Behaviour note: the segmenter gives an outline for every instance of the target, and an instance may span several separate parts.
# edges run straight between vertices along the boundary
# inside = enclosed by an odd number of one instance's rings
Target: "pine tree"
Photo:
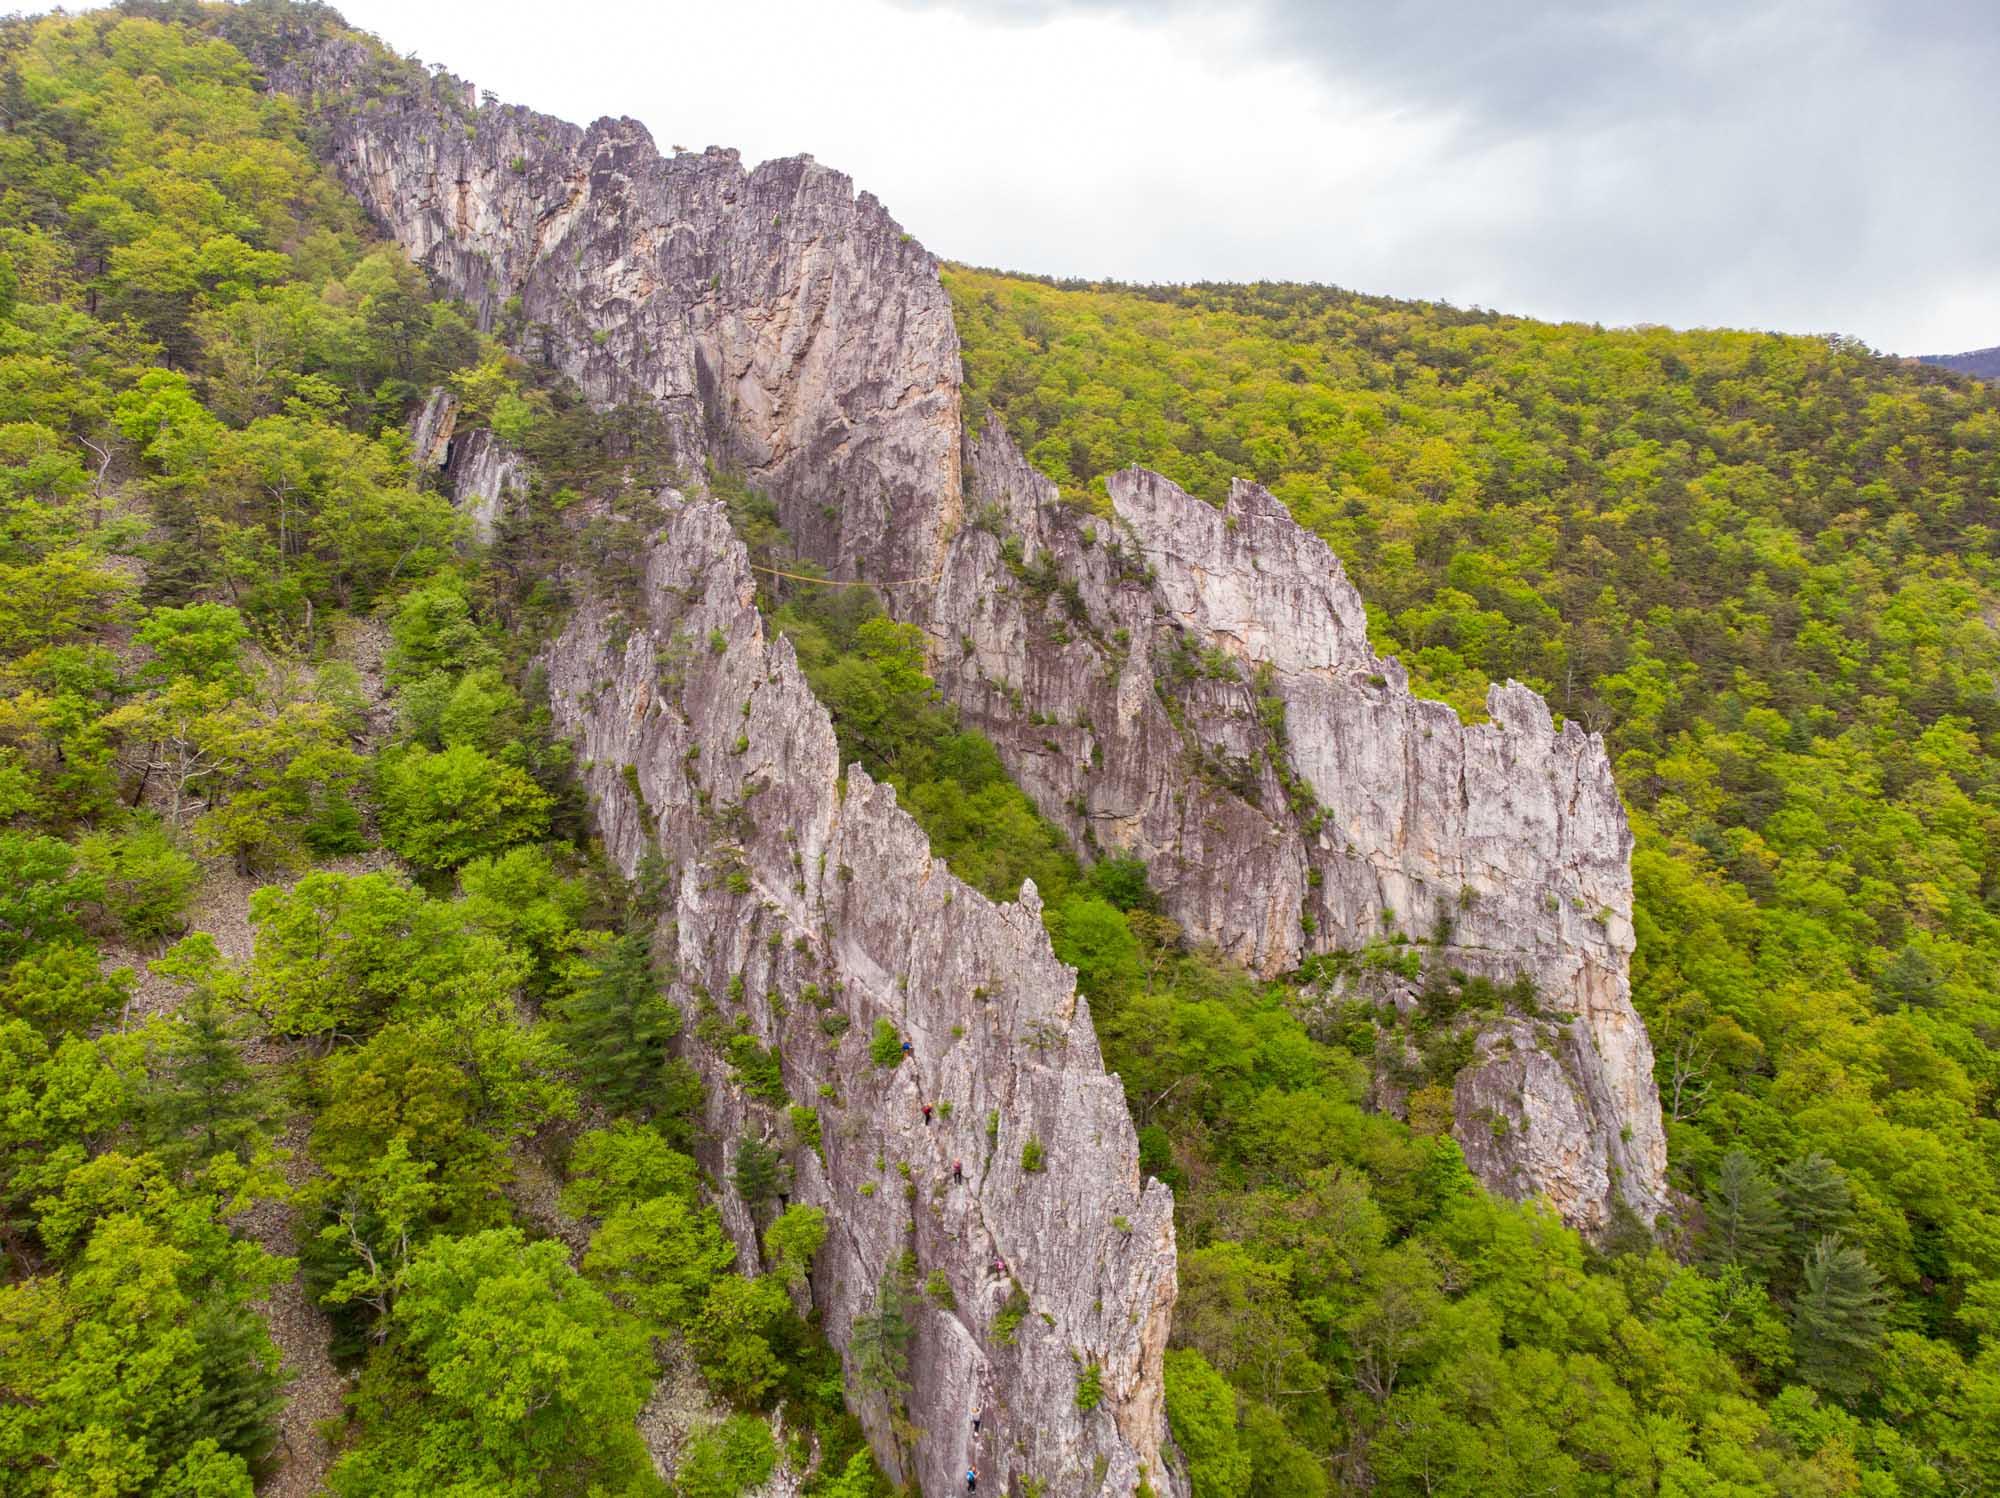
[[[919,1433],[912,1426],[907,1411],[911,1347],[915,1329],[909,1308],[915,1285],[915,1264],[907,1253],[883,1272],[872,1312],[855,1318],[850,1335],[850,1351],[854,1373],[854,1388],[860,1395],[881,1394],[888,1408],[890,1431],[899,1453],[911,1450]]]
[[[698,1070],[686,1060],[677,1058],[668,1062],[660,1073],[649,1123],[674,1147],[690,1153],[695,1147],[699,1134],[705,1099],[705,1086]]]
[[[175,1450],[203,1438],[213,1439],[225,1451],[241,1456],[256,1470],[261,1470],[277,1441],[277,1416],[282,1408],[285,1382],[278,1353],[258,1315],[243,1307],[212,1302],[195,1315],[191,1327],[197,1337],[200,1391],[181,1415],[183,1429],[169,1437]]]
[[[1704,1198],[1708,1222],[1708,1254],[1717,1261],[1759,1270],[1767,1266],[1785,1235],[1785,1217],[1778,1195],[1769,1179],[1746,1151],[1738,1147],[1724,1155],[1714,1183]]]
[[[1880,1275],[1857,1248],[1844,1242],[1836,1233],[1821,1237],[1806,1255],[1803,1274],[1804,1283],[1793,1309],[1793,1345],[1798,1373],[1819,1389],[1849,1398],[1864,1388],[1877,1343],[1883,1331],[1884,1297],[1880,1289]]]
[[[142,1097],[142,1127],[150,1143],[165,1157],[182,1164],[199,1165],[223,1153],[234,1153],[245,1158],[260,1132],[267,1106],[263,1091],[239,1049],[232,1018],[209,990],[199,989],[165,1031],[152,1059]]]
[[[645,937],[628,933],[614,941],[596,963],[593,973],[567,1002],[557,1027],[559,1037],[572,1056],[578,1076],[596,1100],[614,1114],[649,1115],[669,1102],[667,1046],[681,1030],[681,1012],[663,995]]]
[[[1918,947],[1906,945],[1885,966],[1877,980],[1876,1008],[1885,1012],[1893,1012],[1904,1005],[1917,1010],[1935,1007],[1942,997],[1942,974]]]
[[[777,1151],[762,1141],[749,1135],[737,1141],[732,1176],[735,1185],[745,1204],[754,1215],[785,1187],[783,1165]]]
[[[875,1305],[870,1313],[855,1319],[850,1343],[857,1387],[864,1393],[882,1393],[895,1405],[908,1393],[908,1354],[914,1331],[907,1314],[909,1287],[898,1266],[892,1266],[880,1279]]]
[[[1844,1231],[1853,1214],[1852,1194],[1844,1173],[1829,1158],[1815,1151],[1786,1166],[1779,1174],[1780,1196],[1790,1223],[1792,1247],[1801,1260],[1824,1237]]]

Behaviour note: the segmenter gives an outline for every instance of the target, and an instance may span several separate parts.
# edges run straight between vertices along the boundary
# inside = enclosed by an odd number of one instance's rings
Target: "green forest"
[[[265,91],[243,53],[318,9],[135,1],[80,17],[0,21],[0,895],[0,1492],[225,1498],[317,1452],[336,1495],[737,1495],[789,1462],[815,1498],[886,1498],[828,1345],[791,1297],[829,1232],[820,1209],[773,1202],[784,1161],[738,1148],[732,1187],[767,1208],[760,1254],[738,1254],[696,1159],[702,1092],[652,943],[661,891],[607,869],[533,662],[578,587],[626,588],[675,462],[648,410],[593,411],[552,374],[438,294],[331,179],[297,106]],[[1544,1211],[1482,1194],[1433,1111],[1407,1125],[1362,1107],[1377,1019],[1357,1010],[1336,1043],[1307,1032],[1290,982],[1262,983],[1184,940],[1132,862],[1081,863],[929,681],[921,641],[860,590],[796,585],[766,598],[854,759],[893,784],[962,878],[1004,900],[1031,874],[1132,1101],[1144,1166],[1175,1187],[1182,1258],[1167,1407],[1197,1498],[1362,1494],[1972,1495],[2000,1488],[2000,1121],[1995,1118],[1994,703],[1990,512],[2000,498],[2000,409],[1987,387],[1822,340],[1553,326],[1304,287],[1090,288],[948,270],[977,415],[995,411],[1075,504],[1101,508],[1104,472],[1142,461],[1214,500],[1235,473],[1264,481],[1341,554],[1369,603],[1377,647],[1403,655],[1421,689],[1474,712],[1488,679],[1515,675],[1608,739],[1639,837],[1637,992],[1657,1047],[1683,1225],[1591,1246]],[[437,385],[531,457],[533,486],[482,548],[410,454],[408,420]],[[1453,1016],[1514,1001],[1489,986],[1435,980],[1416,1020],[1430,1088],[1450,1082]],[[641,1433],[663,1375],[715,1411],[663,1482]],[[721,471],[707,477],[755,548],[786,554],[769,501]],[[424,68],[378,49],[363,88],[377,97],[435,86]],[[284,1339],[301,1314],[333,1330],[322,1369]]]
[[[1139,462],[1218,502],[1237,473],[1263,483],[1341,556],[1368,604],[1376,649],[1402,657],[1418,690],[1477,716],[1487,680],[1520,678],[1606,741],[1637,832],[1635,993],[1654,1040],[1685,1229],[1660,1249],[1625,1243],[1572,1260],[1577,1294],[1607,1301],[1573,1320],[1544,1265],[1528,1322],[1485,1308],[1496,1365],[1473,1378],[1447,1327],[1467,1311],[1467,1263],[1505,1258],[1506,1230],[1391,1224],[1391,1251],[1422,1256],[1444,1297],[1406,1312],[1420,1356],[1385,1399],[1367,1395],[1350,1330],[1292,1325],[1343,1397],[1325,1434],[1312,1435],[1288,1375],[1260,1387],[1203,1343],[1198,1302],[1176,1330],[1233,1384],[1247,1446],[1259,1395],[1349,1483],[1392,1491],[1985,1492],[2000,1484],[1992,1438],[2000,1401],[2000,1013],[1991,984],[2000,945],[1994,541],[2000,490],[2000,401],[1990,387],[1825,339],[1547,324],[1305,286],[1103,287],[948,268],[976,421],[994,412],[1073,504],[1102,510],[1104,473]],[[1189,1294],[1212,1253],[1264,1269],[1269,1303],[1352,1314],[1296,1254],[1256,1254],[1241,1226],[1271,1215],[1210,1215],[1193,1180],[1181,1186]],[[1557,1454],[1587,1424],[1543,1405],[1567,1379],[1579,1413],[1605,1410],[1606,1384],[1632,1400],[1594,1447]],[[1205,1120],[1170,1140],[1208,1178],[1216,1126]],[[1261,1297],[1240,1285],[1215,1326],[1231,1332]],[[1106,1024],[1108,1062],[1132,1078],[1123,1024]],[[1539,1245],[1551,1229],[1480,1203]],[[1636,1347],[1688,1360],[1648,1373]],[[1544,1450],[1555,1464],[1538,1476],[1511,1466]],[[1245,1158],[1267,1162],[1283,1145],[1260,1139]]]
[[[842,1400],[838,1361],[780,1287],[803,1274],[827,1232],[816,1208],[776,1216],[762,1265],[739,1265],[689,1153],[701,1082],[669,1053],[680,1026],[651,955],[652,894],[611,876],[585,844],[582,797],[528,665],[562,603],[556,577],[635,555],[643,516],[567,530],[558,517],[585,493],[657,487],[665,474],[643,413],[594,413],[515,363],[388,245],[319,165],[295,107],[265,92],[237,46],[293,11],[132,5],[83,17],[0,22],[0,869],[0,1393],[0,1491],[70,1497],[247,1495],[278,1457],[331,1446],[331,1491],[359,1495],[662,1494],[636,1423],[671,1344],[727,1417],[687,1447],[674,1490],[685,1498],[727,1498],[768,1476],[781,1454],[766,1413],[784,1403],[789,1440],[821,1453],[815,1493],[857,1498],[884,1490]],[[451,505],[413,473],[405,426],[425,392],[442,383],[535,454],[544,484],[501,545],[472,550]],[[320,1427],[282,1428],[294,1377],[272,1335],[288,1287],[299,1287],[333,1324],[331,1401]],[[560,1206],[585,1237],[580,1272],[524,1186],[524,1139],[568,1120]],[[424,70],[383,54],[373,88],[429,87]]]

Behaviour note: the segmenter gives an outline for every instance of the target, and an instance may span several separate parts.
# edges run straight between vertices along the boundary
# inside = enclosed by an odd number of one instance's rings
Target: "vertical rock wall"
[[[1466,726],[1449,706],[1412,697],[1402,667],[1367,647],[1364,610],[1337,559],[1265,490],[1239,482],[1220,512],[1155,475],[1136,470],[1114,477],[1112,502],[1148,566],[1163,618],[1241,664],[1272,724],[1281,716],[1283,752],[1297,780],[1276,840],[1295,838],[1309,874],[1299,920],[1302,945],[1355,948],[1388,929],[1429,938],[1432,962],[1497,979],[1532,977],[1543,1002],[1565,1017],[1552,1072],[1493,1049],[1458,1079],[1459,1136],[1488,1184],[1513,1195],[1545,1194],[1569,1220],[1597,1231],[1621,1198],[1649,1222],[1664,1206],[1665,1150],[1649,1040],[1631,1002],[1628,974],[1632,945],[1631,835],[1601,738],[1569,723],[1558,733],[1543,698],[1514,681],[1488,688],[1488,723]],[[1513,1102],[1515,1131],[1496,1135],[1491,1118]]]
[[[641,598],[587,600],[548,658],[553,710],[578,743],[600,835],[622,869],[657,849],[674,869],[662,936],[677,960],[671,990],[698,1030],[685,1043],[709,1085],[710,1173],[726,1184],[736,1140],[762,1136],[787,1150],[795,1199],[825,1206],[832,1230],[811,1287],[830,1339],[851,1361],[853,1329],[906,1249],[916,1264],[908,1396],[855,1391],[879,1458],[925,1493],[949,1492],[972,1462],[996,1492],[1033,1477],[1050,1493],[1183,1491],[1161,1460],[1166,1433],[1161,1365],[1176,1285],[1171,1194],[1140,1177],[1135,1133],[1070,971],[1052,957],[1033,888],[1000,908],[950,876],[892,794],[856,767],[842,777],[833,730],[784,643],[765,640],[747,560],[719,506],[669,495],[670,520],[649,551]],[[633,121],[600,121],[587,132],[520,109],[466,106],[468,92],[440,85],[357,104],[369,59],[357,42],[268,61],[277,86],[321,103],[334,167],[398,241],[489,327],[507,321],[530,357],[547,357],[602,405],[644,399],[665,413],[685,466],[735,464],[778,498],[784,523],[808,547],[872,577],[934,571],[958,515],[959,429],[956,339],[933,260],[848,180],[803,158],[745,171],[731,151],[663,158]],[[789,1101],[819,1120],[815,1151],[785,1107],[751,1094],[730,1062],[731,1035],[777,1052]],[[418,462],[449,460],[453,487],[503,493],[439,408],[416,423]],[[720,1207],[747,1265],[757,1263],[757,1223],[726,1185]],[[880,1069],[866,1051],[878,1018],[912,1040],[911,1060]],[[1078,1379],[1095,1367],[1104,1395],[1093,1410],[1077,1409]],[[968,1421],[976,1405],[988,1416],[977,1442]]]
[[[894,1437],[883,1397],[862,1392],[857,1401],[881,1454],[926,1493],[946,1493],[973,1461],[999,1493],[1032,1476],[1050,1493],[1131,1493],[1143,1471],[1169,1492],[1159,1451],[1165,1434],[1161,1364],[1176,1284],[1172,1202],[1166,1187],[1140,1179],[1135,1135],[1117,1078],[1104,1074],[1088,1007],[1050,950],[1032,884],[1016,904],[996,906],[948,873],[890,790],[853,766],[842,779],[834,731],[783,640],[767,640],[746,558],[719,505],[670,497],[670,520],[649,552],[641,597],[621,618],[603,600],[581,610],[549,654],[551,698],[561,727],[575,737],[608,853],[629,875],[650,850],[670,861],[666,943],[676,962],[670,990],[699,1033],[690,1048],[710,1082],[708,1130],[719,1141],[763,1137],[786,1149],[796,1171],[793,1199],[824,1206],[831,1229],[811,1291],[835,1346],[848,1347],[856,1318],[871,1312],[882,1275],[908,1248],[916,1267],[906,1444]],[[820,1149],[806,1146],[784,1107],[748,1093],[730,1064],[726,1034],[779,1053],[786,1093],[817,1118]],[[911,1041],[911,1058],[886,1069],[868,1056],[878,1019]],[[732,1193],[722,1205],[745,1264],[757,1263],[757,1225]],[[1076,1408],[1078,1378],[1098,1368],[1104,1401],[1088,1413]],[[987,1412],[981,1438],[968,1429],[975,1406]],[[1042,1164],[1025,1168],[1030,1140]]]
[[[1337,558],[1260,487],[1240,482],[1219,510],[1144,469],[1111,476],[1112,518],[1092,518],[1065,506],[997,429],[969,444],[967,493],[975,523],[955,541],[929,620],[940,678],[1047,811],[1084,844],[1145,858],[1169,910],[1193,932],[1266,973],[1398,935],[1425,942],[1429,962],[1504,982],[1527,975],[1551,1014],[1516,1045],[1488,1035],[1457,1084],[1458,1135],[1482,1180],[1511,1197],[1545,1196],[1576,1226],[1604,1231],[1622,1202],[1648,1221],[1664,1208],[1665,1147],[1647,1037],[1630,1000],[1631,838],[1601,741],[1568,724],[1559,734],[1541,697],[1514,682],[1490,689],[1488,724],[1465,726],[1449,706],[1412,697],[1403,668],[1369,649],[1364,609]]]
[[[439,83],[366,99],[370,53],[359,40],[337,38],[265,62],[274,86],[335,105],[322,111],[331,165],[370,212],[444,288],[473,306],[483,327],[516,326],[523,352],[556,365],[601,406],[642,399],[664,411],[682,455],[736,465],[778,500],[785,525],[811,553],[899,577],[935,571],[944,539],[960,520],[958,344],[933,257],[847,177],[800,156],[745,170],[734,150],[661,154],[638,121],[601,119],[585,130],[517,106],[469,107],[470,86]]]

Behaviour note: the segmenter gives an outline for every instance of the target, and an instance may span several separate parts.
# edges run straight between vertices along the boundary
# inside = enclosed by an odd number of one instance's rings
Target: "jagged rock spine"
[[[928,1492],[944,1492],[974,1460],[1003,1493],[1014,1475],[1037,1477],[1053,1492],[1085,1492],[1096,1475],[1128,1493],[1145,1470],[1165,1493],[1161,1366],[1176,1284],[1172,1200],[1165,1187],[1139,1177],[1136,1139],[1117,1079],[1103,1072],[1088,1007],[1050,948],[1032,883],[1016,904],[996,906],[948,873],[893,793],[855,765],[842,774],[833,729],[784,640],[767,640],[746,558],[719,504],[672,498],[668,523],[649,553],[641,597],[623,608],[599,599],[581,610],[548,653],[550,693],[560,726],[575,736],[607,853],[630,875],[649,851],[668,859],[670,991],[699,1031],[744,1036],[780,1054],[789,1100],[816,1112],[822,1149],[799,1147],[786,1109],[750,1095],[730,1068],[727,1046],[697,1037],[692,1048],[709,1082],[707,1132],[729,1155],[744,1136],[775,1139],[795,1163],[794,1199],[825,1206],[832,1231],[813,1276],[813,1299],[836,1346],[845,1347],[889,1266],[912,1250],[920,1286],[937,1276],[949,1297],[916,1292],[907,1413],[914,1447],[898,1440],[880,1396],[857,1400],[881,1455]],[[722,1212],[746,1266],[758,1263],[758,1223],[731,1191]],[[867,1053],[876,1020],[887,1019],[914,1047],[908,1061],[883,1069]],[[1095,1364],[1105,1399],[1089,1413],[1076,1408],[1077,1378]],[[1010,1334],[999,1320],[1017,1286],[1026,1304]],[[968,1412],[985,1407],[983,1438],[971,1436]],[[1032,1138],[1044,1162],[1028,1171],[1023,1152]],[[952,1160],[964,1161],[965,1184],[951,1182]],[[729,1158],[708,1162],[722,1180]]]

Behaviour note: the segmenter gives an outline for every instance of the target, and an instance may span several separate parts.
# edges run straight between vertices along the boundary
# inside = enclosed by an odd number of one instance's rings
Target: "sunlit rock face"
[[[335,106],[323,110],[330,164],[372,214],[446,290],[470,304],[484,327],[511,329],[523,354],[555,364],[603,407],[644,399],[663,411],[694,478],[705,459],[737,466],[778,500],[784,523],[805,549],[899,577],[932,571],[960,512],[959,349],[934,258],[848,177],[800,156],[745,169],[734,150],[661,153],[638,121],[601,119],[586,130],[514,105],[475,108],[447,87],[365,98],[369,56],[360,43],[338,39],[266,63],[275,86]]]
[[[1664,1207],[1665,1148],[1647,1035],[1630,1001],[1632,839],[1601,740],[1569,724],[1558,732],[1541,697],[1514,682],[1489,689],[1487,724],[1465,725],[1449,706],[1412,697],[1401,665],[1369,649],[1363,605],[1336,557],[1263,489],[1240,481],[1218,509],[1144,469],[1111,475],[1109,519],[1068,508],[997,429],[968,442],[968,528],[956,538],[927,617],[940,679],[1043,807],[1081,842],[1145,859],[1167,910],[1191,932],[1264,973],[1399,933],[1422,941],[1427,965],[1505,981],[1532,978],[1542,1011],[1521,1054],[1481,1040],[1456,1085],[1457,1132],[1480,1178],[1509,1197],[1545,1196],[1572,1224],[1601,1233],[1624,1204],[1649,1221]]]

